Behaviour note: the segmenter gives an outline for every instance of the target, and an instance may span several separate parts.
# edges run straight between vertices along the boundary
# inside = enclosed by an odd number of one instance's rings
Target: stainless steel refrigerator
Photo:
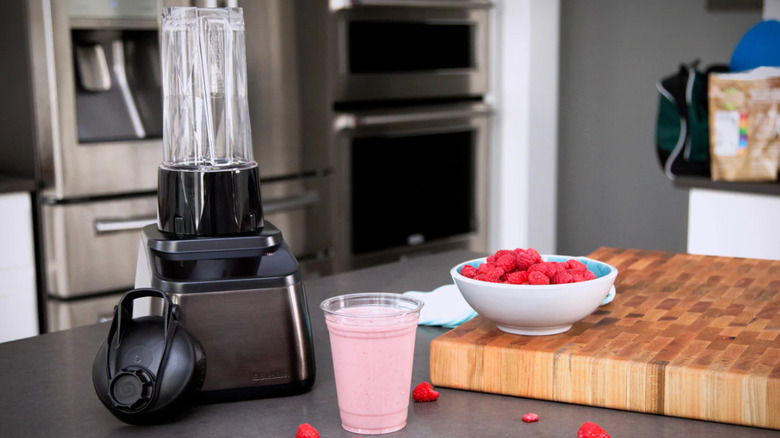
[[[15,168],[39,181],[35,209],[41,331],[53,331],[108,320],[121,293],[133,287],[141,226],[157,221],[157,168],[161,160],[162,106],[159,46],[159,21],[161,6],[188,5],[189,1],[129,0],[10,0],[23,12],[26,25],[0,31],[18,33],[0,36],[19,40],[15,61],[6,67],[26,70],[28,79],[13,96],[33,103],[29,116],[30,144],[0,143],[6,159],[2,166]],[[246,25],[249,102],[255,160],[259,163],[265,218],[280,229],[308,277],[328,274],[334,269],[330,195],[331,163],[327,149],[301,146],[300,106],[292,5],[282,0],[243,2]],[[14,102],[4,102],[0,112],[14,111]]]

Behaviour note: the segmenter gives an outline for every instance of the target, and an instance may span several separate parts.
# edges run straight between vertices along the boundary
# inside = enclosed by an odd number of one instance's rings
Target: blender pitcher
[[[161,45],[164,102],[163,117],[163,160],[158,169],[158,226],[161,231],[181,236],[215,236],[259,232],[264,227],[260,190],[258,164],[253,160],[247,96],[245,44],[243,13],[240,8],[212,8],[179,7],[163,9]]]

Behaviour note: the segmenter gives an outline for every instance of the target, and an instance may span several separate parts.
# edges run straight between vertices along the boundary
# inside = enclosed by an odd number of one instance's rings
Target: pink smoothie
[[[419,313],[398,314],[400,309],[374,306],[363,306],[340,309],[337,315],[326,315],[326,322],[329,330],[339,407],[343,428],[351,432],[362,434],[377,434],[388,433],[402,429],[406,424],[410,393],[415,336]]]

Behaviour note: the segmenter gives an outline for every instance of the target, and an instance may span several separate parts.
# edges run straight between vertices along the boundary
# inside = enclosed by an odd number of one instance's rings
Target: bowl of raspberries
[[[454,282],[469,305],[479,314],[496,323],[497,328],[505,332],[523,335],[550,335],[564,332],[570,329],[572,324],[586,317],[598,308],[610,292],[618,272],[614,266],[590,258],[555,255],[541,255],[533,248],[519,249],[501,250],[487,257],[467,261],[452,268],[450,272]]]

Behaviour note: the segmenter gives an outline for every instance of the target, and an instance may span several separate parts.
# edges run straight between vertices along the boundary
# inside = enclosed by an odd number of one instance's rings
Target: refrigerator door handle
[[[141,218],[111,219],[96,219],[94,222],[94,229],[97,235],[109,233],[140,230],[145,226],[157,222],[157,217],[143,217]],[[270,213],[301,208],[316,204],[321,200],[318,191],[311,190],[305,192],[301,195],[289,197],[271,199],[263,202],[263,209],[265,213]]]
[[[309,190],[300,195],[288,197],[270,199],[263,202],[263,209],[264,213],[272,213],[302,208],[312,205],[320,202],[320,194],[315,190]]]
[[[110,233],[141,230],[145,226],[157,222],[157,216],[152,217],[127,218],[121,219],[105,219],[97,218],[94,222],[94,228],[96,235],[106,234]]]
[[[299,195],[282,198],[276,198],[263,201],[263,213],[274,213],[289,210],[293,210],[310,206],[320,202],[320,194],[315,190],[309,190]]]

